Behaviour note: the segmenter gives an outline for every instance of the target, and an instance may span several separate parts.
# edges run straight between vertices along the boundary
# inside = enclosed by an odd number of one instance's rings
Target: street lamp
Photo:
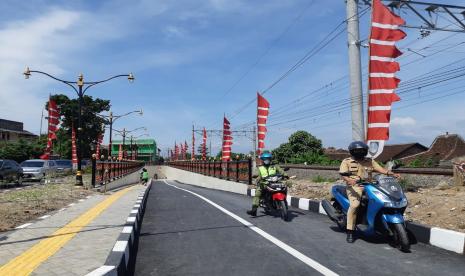
[[[112,137],[113,123],[118,119],[122,117],[124,117],[134,113],[138,113],[141,117],[143,114],[143,112],[142,107],[140,110],[136,110],[128,112],[124,114],[118,115],[114,115],[112,111],[109,112],[109,115],[96,114],[99,116],[109,121],[109,143],[108,147],[109,155],[111,155],[112,149]],[[133,80],[134,76],[133,78],[132,76],[132,82]],[[127,78],[131,81],[131,79]]]
[[[123,77],[127,77],[128,81],[132,83],[135,79],[132,73],[126,74],[116,75],[106,79],[99,81],[86,82],[82,73],[78,75],[77,81],[68,81],[60,79],[52,75],[45,72],[35,70],[31,70],[27,67],[23,74],[28,80],[32,73],[38,73],[46,76],[55,80],[63,83],[69,86],[77,93],[79,100],[78,126],[77,139],[77,154],[78,168],[76,174],[76,185],[83,185],[82,176],[81,157],[82,139],[81,135],[82,129],[82,121],[81,121],[83,101],[83,97],[86,92],[89,88],[94,86],[111,80],[117,78]]]
[[[147,131],[147,128],[145,127],[139,127],[132,130],[127,131],[124,127],[123,130],[119,130],[115,129],[116,132],[123,137],[123,142],[122,146],[123,150],[123,158],[125,158],[125,139],[127,134],[130,133],[135,132],[135,131],[143,129],[143,130]]]
[[[131,145],[130,143],[131,159],[134,160],[135,160],[137,156],[138,147],[136,142],[138,138],[145,136],[149,136],[149,134],[147,133],[146,133],[136,136],[131,135]],[[134,154],[134,148],[136,148],[136,154]],[[136,144],[134,146],[133,144],[133,140]]]

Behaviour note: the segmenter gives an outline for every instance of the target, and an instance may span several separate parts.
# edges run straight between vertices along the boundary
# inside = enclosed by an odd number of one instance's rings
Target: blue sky
[[[190,141],[192,126],[221,129],[223,113],[231,117],[232,129],[254,120],[255,114],[254,103],[237,115],[237,110],[253,99],[258,91],[263,91],[332,30],[345,19],[345,1],[300,0],[286,1],[276,0],[264,1],[228,0],[182,1],[50,1],[1,1],[0,6],[0,101],[0,117],[24,122],[27,130],[38,133],[42,106],[50,93],[62,93],[75,96],[66,86],[36,74],[26,81],[21,74],[26,66],[51,73],[61,78],[74,80],[81,71],[87,80],[99,80],[115,74],[133,72],[137,80],[131,85],[123,78],[89,89],[89,95],[111,100],[114,113],[118,114],[142,108],[145,115],[123,118],[116,123],[116,129],[146,126],[150,135],[156,139],[163,151],[176,141]],[[326,112],[348,97],[347,62],[346,32],[342,32],[335,40],[265,94],[271,105],[271,112],[323,86],[328,87],[295,104],[291,104],[269,118],[270,127],[266,143],[270,149],[283,143],[292,132],[303,128],[321,139],[325,146],[345,147],[351,140],[350,110],[346,106],[335,112]],[[465,136],[465,123],[464,94],[460,89],[465,83],[465,78],[461,77],[436,86],[409,91],[395,107],[392,115],[391,144],[418,141],[428,146],[436,136],[447,131]],[[399,60],[401,67],[398,77],[406,81],[465,57],[465,33],[435,32],[421,40],[419,30],[409,30],[407,38],[399,44],[405,53]],[[233,151],[250,151],[250,141],[245,138],[236,138]],[[368,32],[368,14],[360,22],[361,39],[366,39]],[[410,14],[404,14],[404,19],[411,24],[419,22]],[[212,139],[213,151],[219,150],[220,137]],[[367,63],[367,48],[362,48],[362,65]],[[420,103],[454,92],[460,93],[425,103]],[[445,69],[459,68],[465,65],[465,60]],[[300,117],[304,119],[286,123]]]

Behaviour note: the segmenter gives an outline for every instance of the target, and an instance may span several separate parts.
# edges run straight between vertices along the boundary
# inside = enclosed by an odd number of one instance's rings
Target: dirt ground
[[[423,224],[463,232],[465,232],[465,187],[452,187],[445,185],[439,185],[434,188],[425,189],[421,188],[416,192],[405,192],[409,202],[405,215],[406,219]],[[289,192],[293,196],[313,199],[318,200],[330,198],[330,188],[334,183],[325,182],[315,183],[310,180],[301,179],[297,180],[292,180]]]
[[[4,231],[9,230],[19,225],[23,224],[52,211],[60,209],[73,202],[85,197],[95,192],[74,185],[76,177],[72,176],[61,178],[59,184],[36,185],[24,188],[20,190],[13,189],[0,193],[0,231]],[[84,180],[86,183],[86,175],[84,175]]]

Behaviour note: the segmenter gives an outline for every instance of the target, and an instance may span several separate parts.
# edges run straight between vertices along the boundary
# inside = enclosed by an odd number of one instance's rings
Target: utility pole
[[[364,117],[363,112],[363,99],[362,88],[361,67],[360,48],[359,29],[358,6],[358,0],[346,0],[347,25],[348,41],[349,67],[350,86],[352,119],[352,140],[365,141]]]
[[[253,128],[253,140],[252,138],[253,143],[253,147],[252,162],[252,173],[255,174],[257,166],[256,162],[257,156],[256,157],[257,149],[257,128],[255,125]]]

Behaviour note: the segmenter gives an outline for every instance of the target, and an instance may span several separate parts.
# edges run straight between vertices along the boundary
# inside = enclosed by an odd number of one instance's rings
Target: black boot
[[[347,230],[347,236],[346,241],[349,243],[353,243],[355,241],[354,238],[353,234],[353,230]]]
[[[253,216],[257,216],[257,207],[253,206],[252,209],[247,211],[246,213],[249,215]]]

